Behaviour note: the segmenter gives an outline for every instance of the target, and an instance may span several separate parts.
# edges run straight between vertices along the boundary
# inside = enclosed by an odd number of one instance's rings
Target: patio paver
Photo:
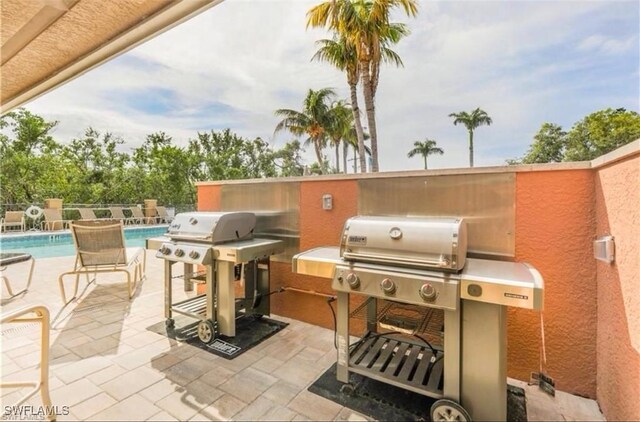
[[[335,362],[332,331],[279,316],[273,317],[291,323],[285,329],[233,360],[228,360],[146,330],[149,326],[163,321],[162,261],[148,253],[147,276],[131,301],[127,300],[126,288],[120,277],[108,274],[100,276],[97,283],[88,285],[81,279],[81,297],[64,309],[58,293],[57,275],[73,266],[73,257],[37,259],[32,287],[27,294],[2,304],[3,312],[32,304],[47,304],[52,317],[50,374],[51,392],[54,406],[70,406],[70,414],[58,420],[226,420],[230,419],[247,420],[367,420],[363,415],[308,392],[306,387]],[[39,327],[26,325],[17,331],[13,326],[2,327],[2,364],[0,374],[4,380],[34,378],[37,374]],[[532,420],[558,416],[564,419],[602,419],[596,402],[562,393],[553,401],[535,388],[527,386],[528,410]],[[1,401],[4,406],[20,396],[18,392],[2,391]],[[186,297],[180,283],[175,283],[174,300]],[[41,397],[37,395],[26,403],[39,407]]]

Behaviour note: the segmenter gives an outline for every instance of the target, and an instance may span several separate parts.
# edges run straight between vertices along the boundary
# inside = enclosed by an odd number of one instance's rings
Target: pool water
[[[36,258],[43,258],[67,256],[75,255],[75,249],[70,232],[62,232],[58,233],[39,233],[11,236],[4,236],[0,237],[0,252],[25,252],[30,254]],[[168,226],[164,225],[160,226],[132,228],[125,228],[125,243],[127,247],[144,247],[146,238],[156,237],[166,233]]]

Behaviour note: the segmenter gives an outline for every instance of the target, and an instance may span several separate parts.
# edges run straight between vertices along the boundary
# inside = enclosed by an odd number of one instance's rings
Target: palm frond
[[[333,1],[327,1],[315,6],[307,12],[307,28],[312,27],[324,27],[330,25],[330,18],[333,12]]]
[[[403,67],[404,65],[402,60],[398,54],[389,48],[385,47],[384,46],[381,50],[381,56],[382,60],[386,63],[390,63],[394,64],[399,67]]]

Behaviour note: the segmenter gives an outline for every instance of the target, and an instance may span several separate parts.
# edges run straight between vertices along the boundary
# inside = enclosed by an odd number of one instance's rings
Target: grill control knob
[[[175,254],[174,252],[175,256],[180,257],[184,256],[185,253],[184,250],[180,249],[176,249]]]
[[[165,246],[162,246],[158,251],[164,255],[169,255],[171,253],[171,249]]]
[[[354,289],[358,288],[360,285],[360,280],[356,273],[349,273],[346,278],[346,280],[350,287]]]
[[[194,260],[199,258],[200,254],[200,253],[194,250],[189,253],[189,257]]]
[[[437,295],[437,291],[435,289],[431,284],[427,283],[424,283],[419,290],[419,292],[420,296],[426,301],[430,302],[434,301]]]
[[[389,294],[391,294],[395,293],[396,289],[396,285],[391,279],[387,278],[386,278],[381,281],[380,286],[384,293]]]

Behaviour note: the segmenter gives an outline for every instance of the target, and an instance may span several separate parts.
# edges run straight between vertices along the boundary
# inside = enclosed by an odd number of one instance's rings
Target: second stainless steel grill
[[[467,232],[464,218],[354,217],[345,223],[340,248],[320,248],[298,254],[293,260],[293,272],[332,279],[332,288],[337,291],[337,376],[339,381],[347,383],[352,372],[438,399],[430,411],[433,420],[504,420],[506,416],[506,305],[541,310],[543,281],[538,272],[526,264],[467,258]],[[349,324],[350,318],[363,318],[366,322],[367,332],[359,341],[349,344]],[[352,312],[349,307],[351,293],[364,296],[366,300]]]
[[[252,212],[194,212],[177,214],[168,231],[166,240],[161,243],[156,256],[165,260],[164,271],[165,295],[165,317],[169,328],[174,325],[173,313],[177,313],[200,320],[198,327],[198,335],[201,341],[209,343],[219,334],[231,337],[236,335],[235,322],[237,318],[252,315],[266,315],[270,314],[269,297],[269,257],[283,251],[282,241],[253,238],[256,218]],[[172,296],[172,265],[179,262],[184,263],[184,274],[185,290],[192,290],[192,283],[205,283],[205,293],[174,304]],[[244,285],[244,298],[235,298],[235,281],[241,281]],[[199,271],[194,272],[194,266],[198,266]]]

